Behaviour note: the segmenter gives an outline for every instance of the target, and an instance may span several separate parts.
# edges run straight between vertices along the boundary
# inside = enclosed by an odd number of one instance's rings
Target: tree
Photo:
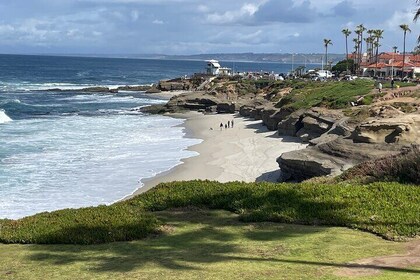
[[[332,45],[332,40],[330,39],[324,39],[325,55],[325,65],[329,64],[328,63],[328,45]]]
[[[418,21],[417,20],[420,16],[420,9],[419,7],[415,14],[414,21]],[[416,0],[417,5],[420,6],[420,0]]]
[[[353,69],[354,67],[353,71],[356,72],[357,72],[358,62],[358,57],[360,42],[358,38],[360,37],[357,38],[353,38],[354,46],[354,60]]]
[[[361,24],[357,26],[356,27],[355,33],[358,35],[358,51],[357,58],[358,56],[358,61],[359,67],[362,61],[363,49],[363,44],[362,46],[363,40],[363,32],[367,30],[366,29],[363,24]]]
[[[403,53],[403,60],[402,67],[401,78],[403,78],[404,74],[405,59],[406,45],[406,34],[407,32],[411,32],[411,30],[407,24],[401,24],[399,27],[403,30],[404,34]]]
[[[383,37],[384,30],[376,29],[375,31],[374,29],[373,35],[376,41],[373,43],[375,48],[376,48],[376,68],[378,64],[379,47],[382,46],[379,43],[380,39],[384,38]]]
[[[417,20],[420,16],[420,8],[418,8],[415,14],[413,21],[416,22]],[[420,6],[420,0],[416,0],[417,6]],[[420,43],[420,36],[418,36],[417,42]]]
[[[367,39],[366,38],[367,45],[367,49],[369,56],[370,60],[373,56],[373,44],[375,40],[374,35],[373,37],[374,31],[373,29],[369,29],[368,31],[367,29],[367,34],[369,35]]]
[[[346,41],[346,63],[347,61],[346,68],[347,73],[349,69],[348,61],[349,59],[348,48],[348,37],[350,36],[351,32],[350,30],[346,28],[347,29],[343,29],[342,32],[344,34]]]
[[[353,69],[354,60],[352,59],[348,59],[340,61],[332,67],[332,71],[340,73],[345,72],[348,74],[347,72],[349,68],[349,64],[351,69],[352,67]]]

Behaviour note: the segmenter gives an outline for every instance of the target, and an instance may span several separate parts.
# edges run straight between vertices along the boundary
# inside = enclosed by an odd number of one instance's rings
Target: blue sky
[[[415,0],[264,0],[214,0],[210,1],[194,0],[0,0],[0,53],[29,53],[140,54],[154,53],[173,54],[189,54],[231,52],[235,53],[244,52],[319,53],[323,52],[323,38],[332,39],[333,45],[329,47],[330,52],[344,53],[344,38],[340,31],[346,27],[352,29],[357,25],[363,23],[368,29],[385,29],[381,50],[388,51],[395,45],[401,50],[403,34],[397,25],[405,23],[409,25],[413,32],[407,36],[407,49],[412,50],[416,44],[416,39],[420,32],[420,22],[416,24],[412,22]]]

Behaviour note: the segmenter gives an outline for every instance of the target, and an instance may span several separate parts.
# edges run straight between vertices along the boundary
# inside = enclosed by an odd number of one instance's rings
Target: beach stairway
[[[207,80],[203,82],[196,90],[199,91],[203,90],[206,86],[212,82],[216,77],[211,77],[207,79],[205,79]]]

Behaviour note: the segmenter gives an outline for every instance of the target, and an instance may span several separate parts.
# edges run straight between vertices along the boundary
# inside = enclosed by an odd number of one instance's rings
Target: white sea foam
[[[0,129],[0,211],[0,218],[18,218],[39,212],[67,208],[72,208],[111,203],[128,195],[140,186],[140,180],[170,169],[180,163],[181,158],[193,156],[197,153],[186,150],[187,147],[199,143],[201,140],[184,138],[183,128],[178,126],[182,120],[158,116],[116,115],[92,118],[74,115],[61,118],[33,119],[14,121],[12,125]]]
[[[51,90],[55,89],[64,90],[81,90],[86,88],[101,87],[106,87],[110,89],[116,89],[119,87],[128,86],[132,87],[143,86],[138,84],[131,85],[111,84],[91,84],[83,83],[85,84],[63,83],[53,83],[55,82],[47,83],[31,83],[27,82],[13,83],[8,83],[0,82],[0,90],[24,91],[28,91]]]
[[[7,123],[7,122],[11,122],[13,120],[3,111],[5,110],[0,110],[0,124]]]

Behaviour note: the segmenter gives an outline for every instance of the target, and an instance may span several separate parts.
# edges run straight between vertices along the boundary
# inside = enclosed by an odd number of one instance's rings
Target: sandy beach
[[[182,160],[181,164],[168,171],[151,178],[142,180],[143,186],[132,194],[136,195],[142,193],[163,182],[203,179],[215,180],[220,182],[237,181],[251,182],[258,181],[276,182],[280,173],[276,160],[284,152],[306,148],[305,144],[298,143],[296,138],[288,137],[279,137],[275,131],[268,131],[261,121],[254,121],[231,114],[206,115],[192,112],[177,117],[187,118],[184,124],[186,131],[186,137],[190,137],[202,139],[202,143],[190,147],[189,150],[195,151],[200,155]],[[234,128],[220,129],[220,123],[225,123],[234,120]]]

